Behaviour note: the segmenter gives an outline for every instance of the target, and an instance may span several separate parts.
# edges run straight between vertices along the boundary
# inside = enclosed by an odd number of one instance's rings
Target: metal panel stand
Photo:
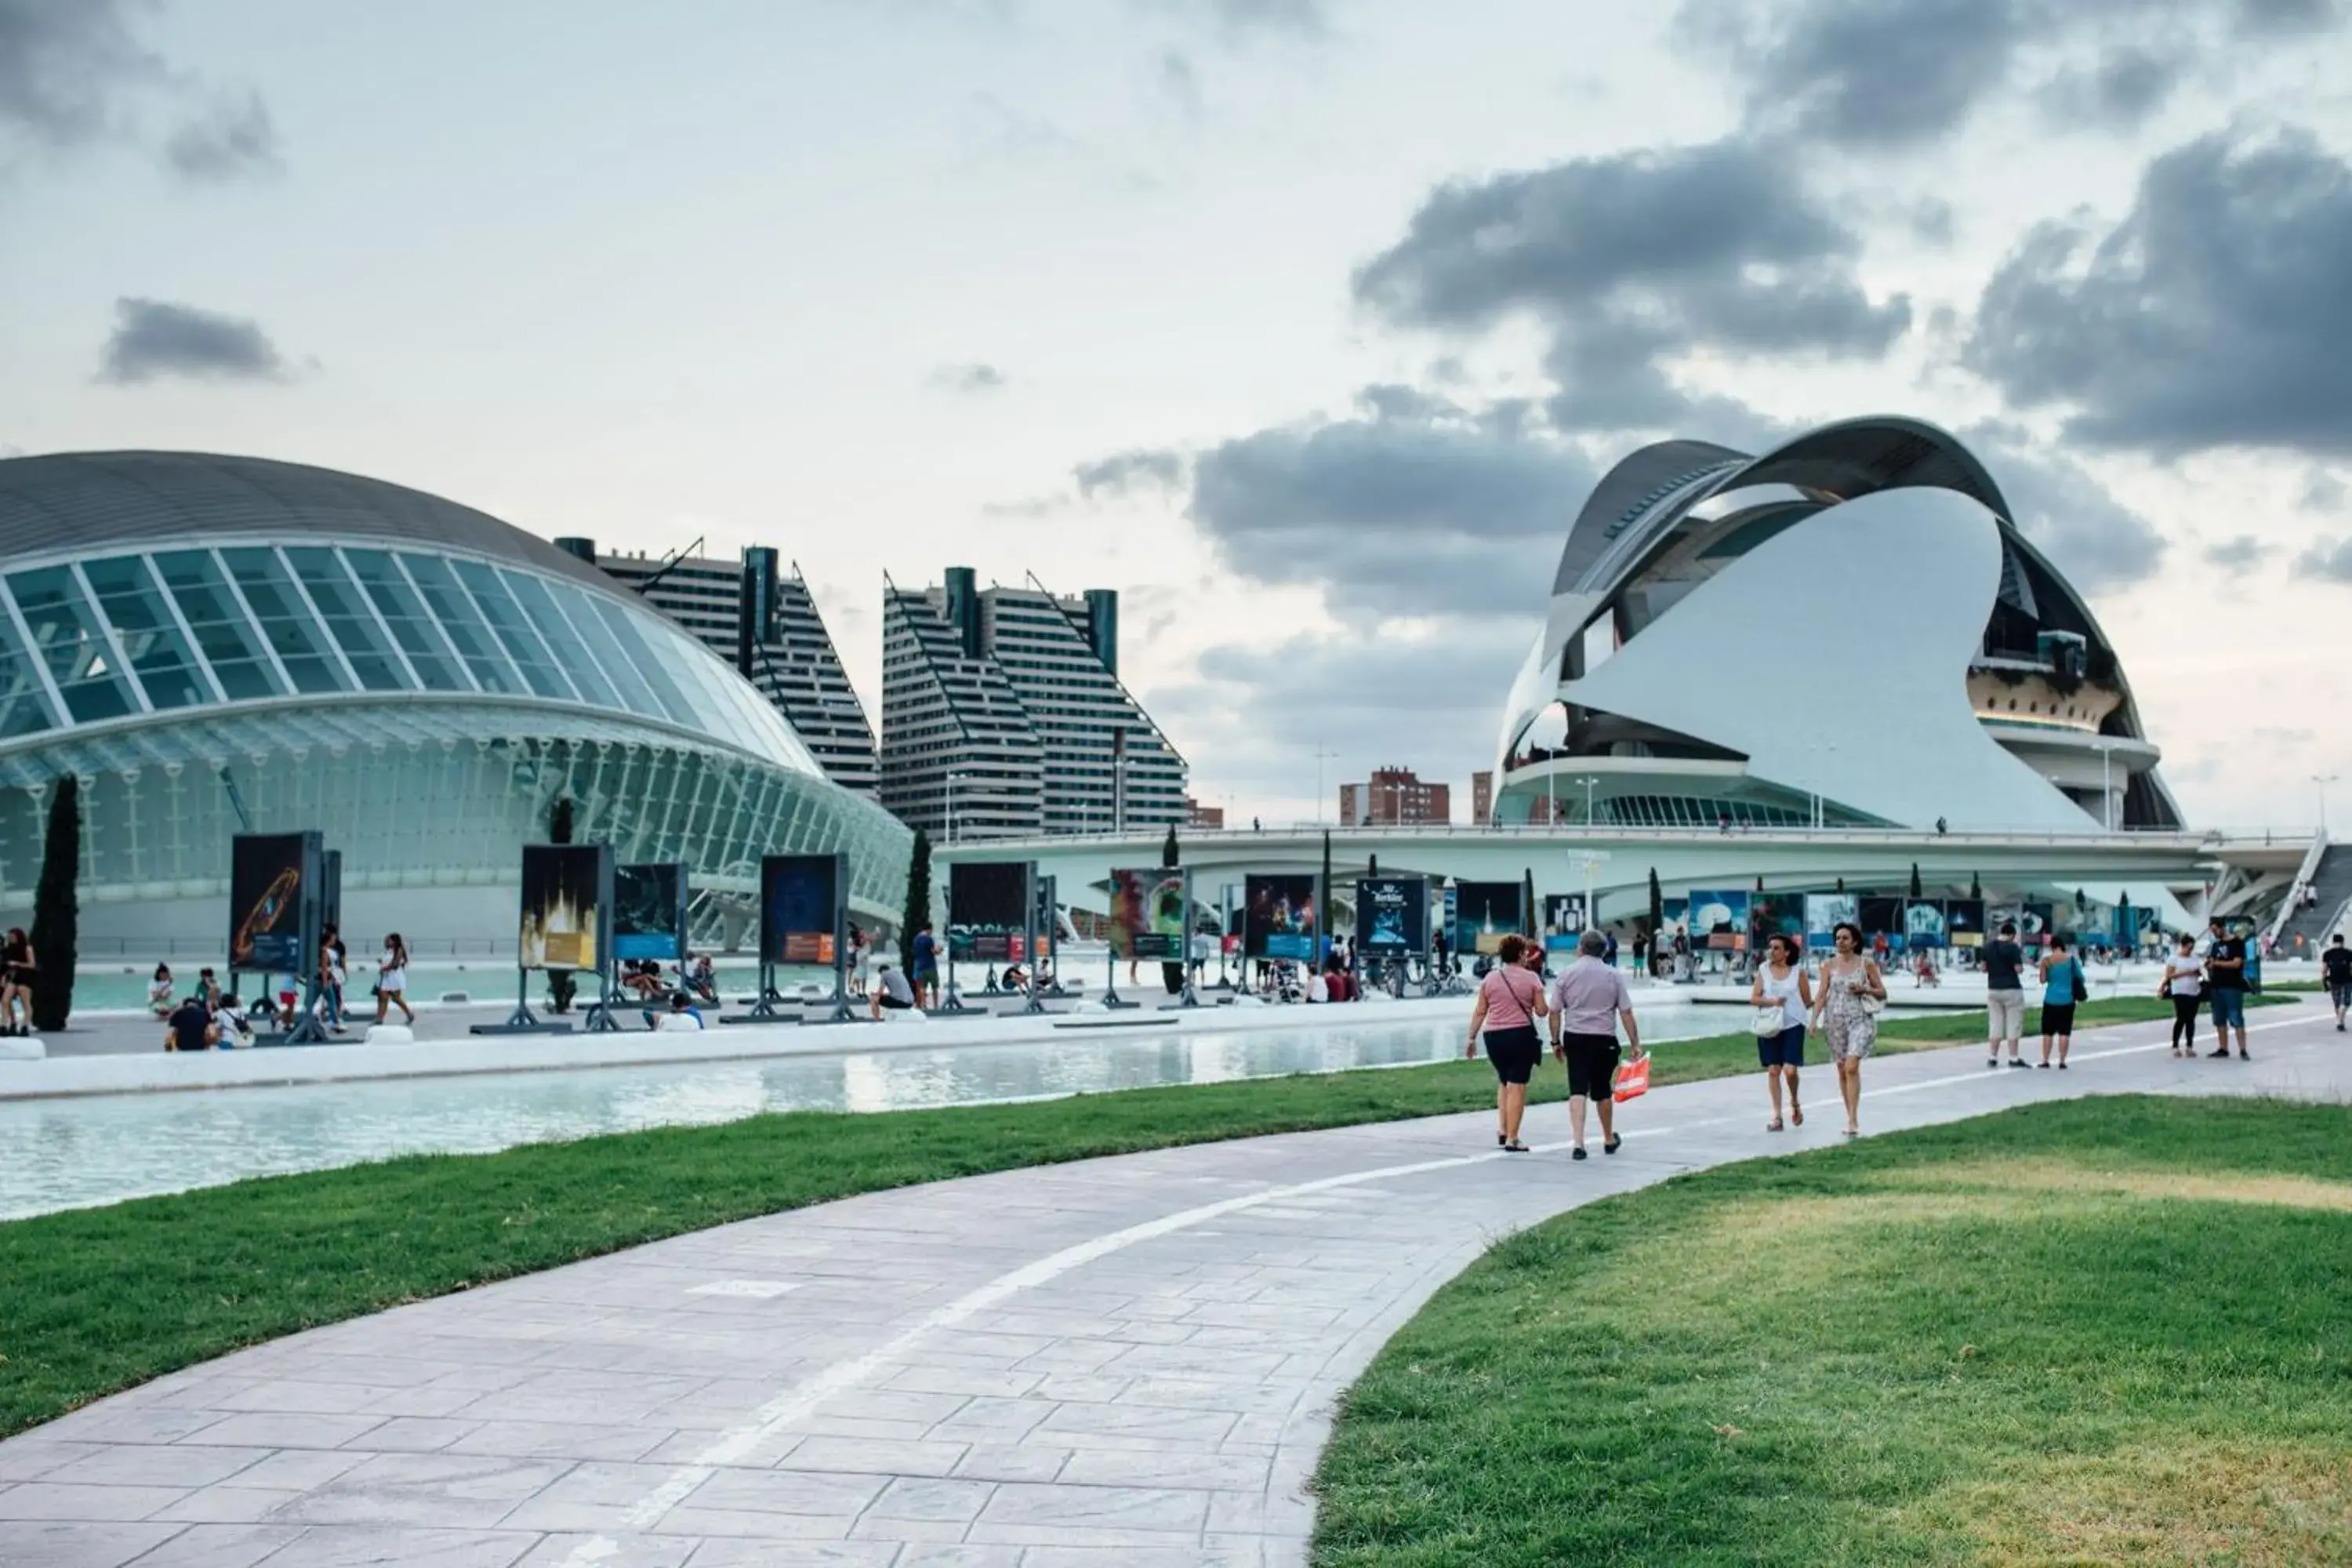
[[[474,1025],[469,1033],[478,1036],[493,1036],[572,1033],[572,1026],[569,1023],[541,1022],[528,1005],[528,991],[530,972],[518,967],[519,985],[517,1008],[502,1025]]]
[[[778,1010],[777,1004],[782,1000],[773,983],[773,965],[763,956],[759,965],[757,993],[747,1013],[720,1017],[721,1024],[771,1023],[799,1022],[798,1016],[788,1018]]]
[[[623,1032],[623,1026],[614,1016],[615,1004],[620,1000],[614,990],[610,967],[599,973],[600,989],[598,999],[586,1009],[583,1018],[584,1033]]]

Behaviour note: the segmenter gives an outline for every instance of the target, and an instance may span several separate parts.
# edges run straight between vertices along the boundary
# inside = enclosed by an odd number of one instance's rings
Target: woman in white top
[[[167,964],[159,963],[151,981],[149,1004],[151,1011],[158,1019],[167,1017],[174,1009],[174,981]]]
[[[1791,937],[1777,932],[1769,939],[1767,961],[1757,970],[1751,987],[1751,1004],[1758,1011],[1757,1031],[1759,1059],[1766,1071],[1772,1112],[1767,1131],[1783,1130],[1782,1092],[1785,1080],[1789,1121],[1801,1127],[1804,1119],[1798,1097],[1799,1072],[1803,1063],[1806,1024],[1813,1005],[1812,988]],[[1781,1027],[1777,1034],[1768,1035],[1762,1029],[1762,1013],[1769,1005],[1780,1008]]]
[[[2171,1055],[2194,1058],[2196,1024],[2201,1002],[2202,963],[2195,955],[2195,938],[2185,934],[2179,937],[2175,952],[2168,959],[2158,994],[2170,998],[2174,1010]]]
[[[387,934],[379,962],[377,1024],[385,1022],[389,1006],[398,1005],[407,1025],[414,1026],[415,1016],[404,999],[405,973],[410,956],[399,932]]]

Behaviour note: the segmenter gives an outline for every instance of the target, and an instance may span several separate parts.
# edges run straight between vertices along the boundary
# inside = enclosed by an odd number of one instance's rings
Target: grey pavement
[[[1622,1154],[1571,1163],[1559,1108],[1531,1115],[1532,1155],[1496,1152],[1490,1115],[1442,1118],[1164,1151],[883,1193],[715,1229],[290,1338],[173,1374],[0,1445],[0,1561],[12,1568],[303,1568],[377,1562],[483,1568],[692,1568],[817,1563],[960,1568],[1303,1563],[1314,1510],[1305,1492],[1337,1396],[1427,1296],[1502,1234],[1580,1204],[1717,1163],[1838,1142],[1833,1075],[1807,1073],[1808,1125],[1768,1135],[1762,1083],[1752,1077],[1661,1089],[1627,1109]],[[2069,1072],[1986,1070],[1980,1047],[1885,1058],[1865,1071],[1864,1131],[1885,1131],[2058,1097],[2126,1091],[2352,1096],[2352,1047],[2312,1001],[2254,1015],[2253,1063],[2169,1059],[2159,1024],[2083,1035]]]

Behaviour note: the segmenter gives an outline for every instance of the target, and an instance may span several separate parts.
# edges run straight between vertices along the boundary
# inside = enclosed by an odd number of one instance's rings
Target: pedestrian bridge
[[[1328,860],[1335,882],[1378,872],[1476,881],[1534,880],[1540,892],[1581,891],[1590,877],[1601,919],[1627,919],[1645,910],[1652,872],[1671,898],[1691,889],[1818,889],[1842,878],[1853,890],[1907,890],[1914,868],[1929,891],[1982,886],[1988,896],[2084,889],[2102,904],[2124,895],[2180,924],[2207,911],[2230,912],[2283,892],[2310,852],[2311,831],[1954,832],[1891,828],[1694,829],[1599,826],[1413,825],[1339,827],[1305,824],[1258,829],[1178,830],[1180,860],[1195,873],[1196,897],[1213,902],[1217,887],[1252,873],[1319,872]],[[1056,877],[1063,902],[1100,911],[1109,869],[1160,864],[1165,827],[1126,832],[968,841],[938,847],[937,865],[1034,859],[1042,874]]]

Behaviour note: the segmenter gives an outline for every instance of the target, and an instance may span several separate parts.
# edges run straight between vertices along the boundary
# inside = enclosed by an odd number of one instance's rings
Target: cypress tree
[[[574,803],[569,795],[559,796],[551,804],[547,826],[548,842],[556,845],[568,845],[572,842],[574,821]],[[547,981],[551,1009],[559,1013],[568,1012],[576,995],[576,984],[573,970],[550,967],[547,972]]]
[[[1184,948],[1174,962],[1163,961],[1161,967],[1164,990],[1169,994],[1179,994],[1182,991],[1184,965],[1191,950],[1192,914],[1188,903],[1184,912]],[[1171,823],[1162,844],[1160,863],[1163,868],[1176,868],[1180,863],[1180,850],[1175,826]]]
[[[1977,873],[1972,872],[1969,894],[1969,898],[1973,900],[1981,900],[1983,897],[1980,878]]]
[[[911,965],[914,937],[929,920],[931,905],[931,847],[926,831],[919,826],[915,830],[907,884],[907,897],[899,940],[901,962]]]
[[[1663,892],[1658,875],[1654,866],[1648,871],[1648,895],[1650,931],[1654,936],[1664,930]]]
[[[1916,899],[1924,897],[1924,889],[1918,863],[1914,862],[1912,867],[1909,886],[1909,896]]]
[[[68,773],[59,780],[50,805],[45,839],[43,861],[37,886],[30,941],[34,951],[36,968],[32,1013],[35,1030],[47,1033],[65,1028],[71,1008],[78,946],[78,879],[81,827],[78,776]]]

